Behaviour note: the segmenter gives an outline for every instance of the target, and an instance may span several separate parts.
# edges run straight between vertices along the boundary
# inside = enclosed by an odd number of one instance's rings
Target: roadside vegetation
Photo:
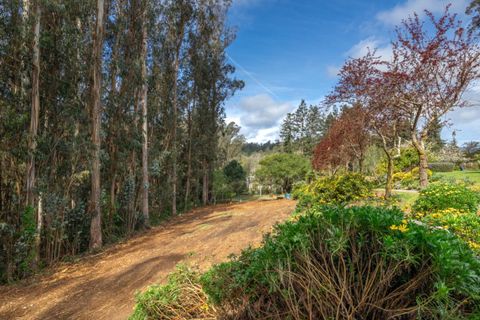
[[[137,297],[137,305],[132,319],[188,319],[195,318],[256,319],[260,318],[281,319],[326,319],[330,318],[341,319],[367,318],[378,319],[396,318],[403,319],[475,319],[480,316],[480,240],[478,233],[480,219],[477,214],[480,196],[463,185],[447,186],[434,184],[422,192],[414,205],[413,213],[403,213],[396,205],[358,206],[357,202],[372,197],[361,177],[347,174],[339,177],[339,181],[356,181],[362,188],[340,188],[336,185],[317,181],[308,186],[301,186],[295,192],[300,204],[290,221],[277,225],[258,248],[247,248],[241,254],[202,273],[182,266],[171,277],[167,285],[152,287]],[[321,201],[323,195],[339,199],[335,206]]]

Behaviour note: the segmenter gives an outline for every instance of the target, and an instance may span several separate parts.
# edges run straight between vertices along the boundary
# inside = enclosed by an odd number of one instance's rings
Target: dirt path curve
[[[214,263],[225,260],[229,254],[240,252],[243,247],[260,242],[263,233],[270,230],[272,225],[287,218],[295,206],[295,202],[284,200],[263,202],[252,202],[229,205],[222,205],[199,209],[177,218],[162,226],[129,241],[112,247],[99,254],[82,259],[78,263],[61,265],[48,275],[39,276],[33,283],[0,287],[0,319],[126,319],[131,313],[134,303],[134,293],[155,282],[162,282],[178,262],[185,261],[196,263],[203,269]]]

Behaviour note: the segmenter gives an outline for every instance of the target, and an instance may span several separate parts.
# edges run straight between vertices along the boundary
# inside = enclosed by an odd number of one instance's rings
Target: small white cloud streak
[[[271,95],[278,99],[278,97],[270,88],[265,85],[260,81],[251,73],[247,70],[230,56],[227,52],[226,54],[227,58],[231,60],[239,69],[256,83],[263,89],[269,93]]]

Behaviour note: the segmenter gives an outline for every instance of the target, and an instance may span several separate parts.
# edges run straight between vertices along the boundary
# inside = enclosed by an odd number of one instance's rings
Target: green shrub
[[[166,320],[175,319],[216,319],[215,311],[209,304],[206,296],[199,283],[199,273],[184,265],[178,265],[176,271],[169,275],[167,284],[151,286],[145,292],[136,294],[136,304],[134,309],[134,313],[130,316],[130,320],[162,319]]]
[[[409,171],[416,167],[418,167],[419,163],[419,158],[416,149],[412,147],[402,148],[399,156],[394,157],[394,172],[404,172]],[[383,152],[379,154],[380,161],[376,170],[380,175],[386,175],[387,171],[388,162],[386,157]]]
[[[299,207],[307,206],[313,203],[317,203],[324,204],[328,203],[333,204],[346,204],[355,201],[367,198],[371,195],[372,189],[372,185],[363,175],[355,173],[347,173],[347,174],[329,177],[322,177],[307,185],[305,184],[297,185],[293,192],[293,198],[299,200]]]
[[[456,164],[452,162],[438,162],[434,163],[430,163],[428,168],[434,172],[451,172],[455,170]]]
[[[407,148],[405,148],[401,150],[400,156],[395,158],[394,161],[394,167],[395,171],[409,171],[413,169],[414,167],[418,167],[419,161],[418,154],[415,148],[411,147]],[[386,169],[386,160],[384,165]]]
[[[419,169],[420,168],[416,167],[411,170],[407,172],[398,172],[393,175],[393,179],[394,183],[398,189],[419,189]],[[429,178],[432,176],[432,171],[428,169],[427,173]]]
[[[369,207],[324,207],[315,205],[304,214],[296,217],[296,221],[290,221],[278,226],[272,234],[266,236],[261,247],[256,249],[249,248],[229,262],[218,265],[202,276],[201,281],[204,289],[217,309],[235,318],[248,319],[266,318],[273,319],[385,319],[389,318],[406,319],[460,319],[479,311],[474,308],[480,303],[480,262],[465,243],[449,232],[406,221],[402,212],[396,209],[384,209]]]
[[[426,189],[421,191],[419,196],[412,208],[415,213],[421,216],[432,213],[451,208],[466,212],[475,213],[477,212],[480,201],[479,195],[463,184],[457,184],[451,183],[449,184],[441,182],[431,183]]]
[[[480,216],[475,213],[461,211],[457,209],[450,208],[448,209],[442,210],[431,213],[422,217],[422,221],[427,223],[428,225],[444,229],[454,233],[464,241],[480,256]]]

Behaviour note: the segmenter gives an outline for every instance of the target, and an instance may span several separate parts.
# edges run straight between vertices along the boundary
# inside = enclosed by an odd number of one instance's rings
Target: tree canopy
[[[265,158],[260,161],[260,167],[256,172],[256,177],[261,183],[272,186],[279,187],[284,192],[291,192],[294,183],[304,180],[311,169],[310,161],[304,156],[296,154],[279,153],[266,156]]]

